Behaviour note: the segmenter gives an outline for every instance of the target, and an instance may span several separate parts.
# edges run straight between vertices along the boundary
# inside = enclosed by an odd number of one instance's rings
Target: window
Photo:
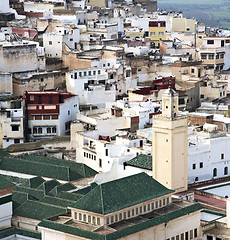
[[[42,120],[42,115],[35,115],[35,120]]]
[[[89,76],[91,76],[91,71],[88,72]]]
[[[52,100],[52,96],[49,96],[49,104],[52,104],[54,102]]]
[[[79,72],[79,77],[83,76],[82,75],[82,72]]]
[[[165,199],[163,199],[163,207],[165,204]]]
[[[96,219],[94,215],[92,219],[93,221],[94,226],[96,223]]]
[[[122,220],[122,213],[120,213],[119,216],[119,220]]]
[[[88,222],[91,223],[91,217],[92,216],[88,215]]]
[[[185,240],[189,240],[188,232],[186,232],[185,235]]]
[[[136,216],[138,213],[138,208],[136,208]]]
[[[103,160],[99,159],[99,167],[102,167],[102,161]]]
[[[115,222],[119,221],[118,220],[118,215],[115,215]]]
[[[150,36],[155,36],[155,32],[150,32]]]
[[[88,73],[84,72],[84,76],[88,75],[86,74]]]
[[[53,120],[58,119],[58,115],[51,115],[51,119]]]
[[[192,167],[194,169],[196,169],[196,164],[193,164]]]
[[[228,167],[225,167],[224,170],[224,175],[228,175]]]
[[[43,115],[43,120],[50,120],[50,115]]]
[[[156,201],[156,208],[158,208],[158,201]]]
[[[164,36],[164,32],[159,32],[159,36]]]
[[[190,239],[193,239],[193,230],[190,230]]]
[[[109,216],[106,220],[106,223],[109,224]]]
[[[132,216],[134,216],[135,215],[134,210],[133,208],[132,210]]]
[[[208,57],[210,59],[214,59],[214,54],[209,54]]]
[[[52,45],[52,41],[49,41],[49,45]]]
[[[82,215],[83,214],[79,213],[79,220],[82,220]]]
[[[68,115],[70,115],[70,110],[68,110]]]
[[[93,71],[93,75],[96,75],[96,71]]]
[[[30,95],[30,101],[34,101],[34,95]]]
[[[33,128],[33,134],[37,134],[37,128]]]
[[[12,131],[19,131],[19,125],[12,125],[14,126],[10,126],[12,127]]]
[[[42,96],[38,96],[38,104],[42,104]]]
[[[216,177],[217,175],[217,168],[214,168],[213,171],[213,177]]]
[[[181,236],[181,240],[184,240],[184,233],[182,233]]]
[[[207,59],[207,54],[201,54],[201,59],[203,60]]]
[[[150,204],[148,204],[148,211],[150,211]]]
[[[179,235],[177,235],[176,238],[176,240],[179,240]]]
[[[51,133],[51,128],[49,126],[47,129],[47,133]]]
[[[101,72],[102,71],[98,70],[98,74],[101,74]]]
[[[110,66],[110,63],[108,63],[108,66]]]
[[[161,207],[162,203],[161,199],[160,201],[159,199],[159,207]]]
[[[146,205],[144,205],[143,210],[143,212],[146,212]]]
[[[105,149],[105,155],[108,156],[108,149]]]
[[[195,239],[198,235],[197,232],[197,228],[195,228],[194,231],[194,237]]]
[[[142,212],[142,205],[140,208],[140,215]]]
[[[223,161],[224,157],[224,153],[221,154],[221,158]]]
[[[191,73],[194,73],[196,71],[193,69],[191,69]]]
[[[124,212],[124,219],[126,219],[126,212]]]
[[[214,40],[207,40],[207,44],[214,44]]]
[[[14,139],[14,142],[15,144],[20,143],[20,139]]]
[[[40,133],[42,133],[42,128],[38,128],[38,133],[42,134]]]
[[[128,212],[128,218],[130,218],[130,209]]]
[[[100,225],[100,218],[97,218],[97,225]]]
[[[52,129],[52,133],[56,133],[56,127],[53,127]]]
[[[195,177],[195,181],[198,181],[200,179],[197,177]]]
[[[86,221],[86,215],[84,213],[83,217],[83,221],[87,222]]]
[[[152,203],[152,211],[154,208],[154,203]]]

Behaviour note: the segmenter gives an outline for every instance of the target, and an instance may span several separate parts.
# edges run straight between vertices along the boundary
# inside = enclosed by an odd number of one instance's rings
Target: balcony
[[[11,122],[20,122],[22,118],[20,117],[11,117]]]
[[[95,145],[91,145],[87,143],[84,143],[83,145],[83,149],[90,151],[94,153],[96,153],[96,149]]]

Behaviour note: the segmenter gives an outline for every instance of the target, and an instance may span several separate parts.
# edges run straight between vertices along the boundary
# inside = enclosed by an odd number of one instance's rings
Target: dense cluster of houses
[[[12,239],[73,240],[77,239],[172,240],[183,240],[194,239],[213,240],[230,239],[230,204],[228,199],[230,192],[230,151],[228,146],[230,142],[230,103],[228,94],[230,89],[230,31],[206,26],[195,19],[186,19],[181,12],[159,10],[156,1],[142,0],[87,0],[0,0],[0,149],[0,194],[0,239]]]

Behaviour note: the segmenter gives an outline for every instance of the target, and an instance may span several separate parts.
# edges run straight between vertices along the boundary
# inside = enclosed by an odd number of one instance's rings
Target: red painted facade
[[[23,98],[24,100],[28,115],[34,115],[55,114],[59,114],[59,105],[63,103],[66,99],[76,96],[70,93],[62,93],[53,91],[51,92],[24,92]]]
[[[165,77],[165,78],[153,80],[152,82],[152,86],[150,87],[144,87],[137,90],[133,91],[133,93],[144,95],[151,95],[155,92],[157,92],[163,89],[168,89],[170,85],[171,87],[171,88],[175,90],[175,78],[173,77]]]
[[[12,30],[12,33],[15,33],[24,38],[27,38],[27,34],[25,33],[28,33],[29,39],[34,39],[37,34],[37,30],[31,29],[15,28],[13,26]]]
[[[164,21],[149,21],[149,27],[166,27],[166,22]]]

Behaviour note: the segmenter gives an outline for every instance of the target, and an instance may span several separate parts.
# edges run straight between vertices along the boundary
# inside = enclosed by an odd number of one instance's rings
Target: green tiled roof
[[[3,158],[1,162],[0,163],[0,169],[10,171],[28,174],[44,177],[46,177],[70,181],[70,169],[67,167],[59,166],[50,164],[35,162],[28,161],[20,159],[8,158]]]
[[[79,200],[79,199],[83,197],[83,195],[69,192],[61,192],[56,196],[59,198],[66,199],[71,201],[75,201],[75,202]]]
[[[98,173],[86,165],[84,164],[66,160],[55,158],[44,157],[40,156],[28,155],[25,159],[30,161],[42,163],[45,163],[59,166],[66,167],[70,168],[70,175],[76,176],[78,177],[72,180],[74,180],[78,178],[89,177],[93,176],[97,174]]]
[[[13,183],[7,180],[2,176],[0,174],[0,190],[1,190],[13,187],[15,185]]]
[[[0,231],[0,239],[2,239],[13,235],[16,234],[23,236],[39,239],[41,239],[41,233],[39,232],[34,231],[26,229],[24,229],[16,227],[10,227],[12,228],[8,228]]]
[[[70,183],[65,183],[67,184],[62,184],[54,187],[49,193],[49,195],[55,196],[59,193],[63,191],[68,191],[74,189],[76,189],[76,185],[75,187],[74,185]]]
[[[64,224],[59,223],[48,220],[44,220],[39,223],[39,226],[70,234],[95,240],[113,240],[121,238],[149,228],[160,224],[169,222],[169,221],[180,217],[200,210],[202,209],[201,205],[197,203],[193,204],[185,207],[156,217],[127,227],[108,234],[100,234],[98,233],[85,230],[75,227]]]
[[[84,195],[88,194],[91,190],[97,186],[99,185],[95,183],[91,183],[90,186],[85,187],[77,190],[75,191],[74,192],[74,193]]]
[[[10,171],[16,172],[33,175],[41,177],[46,177],[50,178],[63,180],[68,181],[76,180],[82,178],[93,176],[98,173],[84,164],[74,162],[60,159],[43,157],[35,156],[31,155],[23,159],[19,159],[8,157],[3,157],[0,163],[0,169]]]
[[[27,187],[19,186],[15,186],[17,187],[13,190],[19,192],[23,192],[29,194],[37,199],[40,199],[44,197],[44,195],[45,195],[43,190],[35,189]]]
[[[32,188],[36,188],[42,184],[45,180],[43,178],[39,177],[35,177],[30,179],[29,180],[29,186]]]
[[[137,156],[130,160],[125,163],[127,165],[136,167],[145,169],[152,170],[152,156],[143,154],[141,154]]]
[[[61,183],[56,180],[49,180],[51,181],[46,181],[41,184],[37,189],[43,190],[45,194],[49,193],[52,189],[61,184]]]
[[[2,149],[0,149],[0,158],[8,156],[11,156],[9,154]]]
[[[151,177],[144,173],[140,173],[138,174],[116,180],[104,183],[96,187],[74,204],[72,207],[93,212],[102,214],[106,214],[128,207],[151,199],[174,192],[174,191],[168,189]]]
[[[36,201],[29,200],[25,202],[25,203],[15,210],[13,214],[16,216],[19,216],[34,219],[38,220],[42,220],[46,218],[48,218],[68,212],[67,211],[67,209],[65,207],[61,207],[52,205],[49,204]]]
[[[53,205],[59,206],[62,207],[66,207],[71,205],[75,202],[73,201],[72,201],[60,198],[48,196],[46,196],[40,200],[40,202],[47,203]]]

